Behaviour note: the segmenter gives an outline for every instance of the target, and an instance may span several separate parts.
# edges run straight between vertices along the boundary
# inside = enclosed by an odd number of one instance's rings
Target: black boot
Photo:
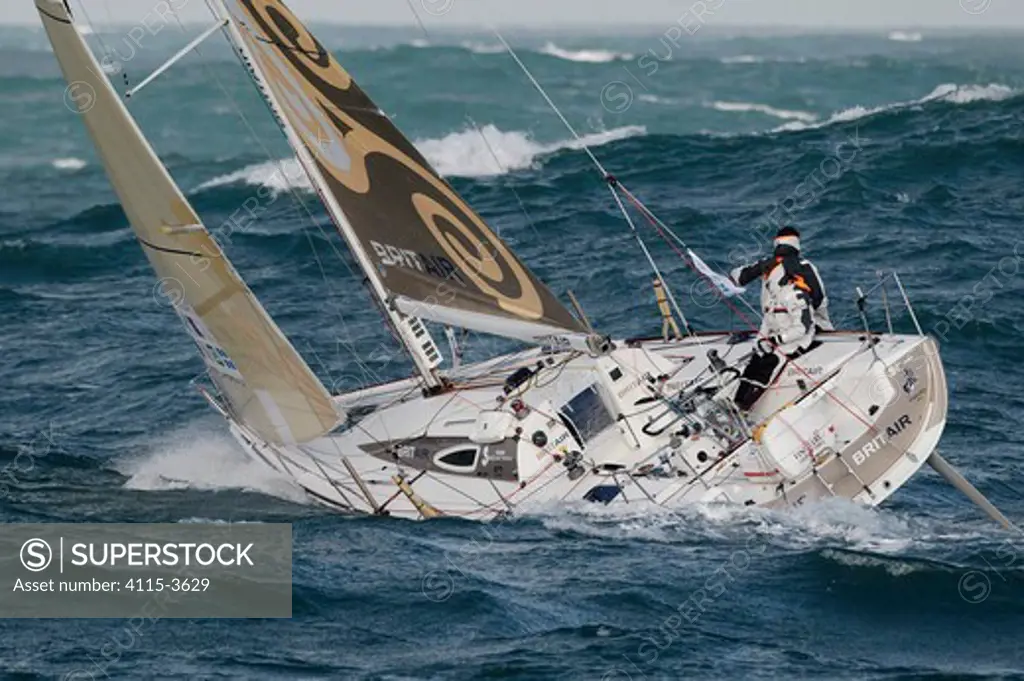
[[[749,411],[764,392],[770,380],[780,361],[779,357],[775,353],[763,354],[755,354],[751,358],[740,379],[740,385],[734,397],[735,404],[742,411]]]

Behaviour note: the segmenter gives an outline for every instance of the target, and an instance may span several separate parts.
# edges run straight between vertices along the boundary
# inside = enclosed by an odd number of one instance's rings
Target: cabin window
[[[445,450],[434,455],[434,462],[439,468],[455,472],[469,472],[474,471],[479,448],[457,448],[459,449]]]
[[[612,423],[612,419],[595,386],[591,386],[579,393],[560,409],[560,414],[570,432],[577,441],[581,443],[589,441]]]

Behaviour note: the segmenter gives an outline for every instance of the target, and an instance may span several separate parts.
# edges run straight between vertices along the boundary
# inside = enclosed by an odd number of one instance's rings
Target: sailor
[[[761,305],[763,320],[754,352],[742,376],[734,401],[741,410],[748,411],[766,389],[784,359],[795,359],[817,346],[815,333],[833,329],[828,312],[828,300],[816,267],[809,261],[801,257],[799,232],[795,228],[787,226],[780,229],[775,237],[773,255],[759,262],[732,270],[731,277],[741,287],[758,278],[762,278]]]

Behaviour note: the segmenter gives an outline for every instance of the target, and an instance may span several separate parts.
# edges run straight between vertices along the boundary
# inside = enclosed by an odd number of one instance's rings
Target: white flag
[[[687,253],[696,269],[707,278],[727,297],[732,297],[741,294],[745,292],[745,288],[737,285],[728,277],[714,271],[699,257],[691,250],[687,248]]]

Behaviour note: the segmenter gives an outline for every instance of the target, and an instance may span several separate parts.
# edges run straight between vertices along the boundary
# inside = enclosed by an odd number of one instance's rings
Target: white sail
[[[74,25],[67,5],[61,0],[35,0],[55,55],[69,85],[65,99],[82,117],[132,227],[161,281],[162,288],[200,349],[210,376],[226,401],[232,417],[271,443],[284,444],[309,441],[331,430],[339,420],[327,391],[262,307],[205,228],[140,131]]]

